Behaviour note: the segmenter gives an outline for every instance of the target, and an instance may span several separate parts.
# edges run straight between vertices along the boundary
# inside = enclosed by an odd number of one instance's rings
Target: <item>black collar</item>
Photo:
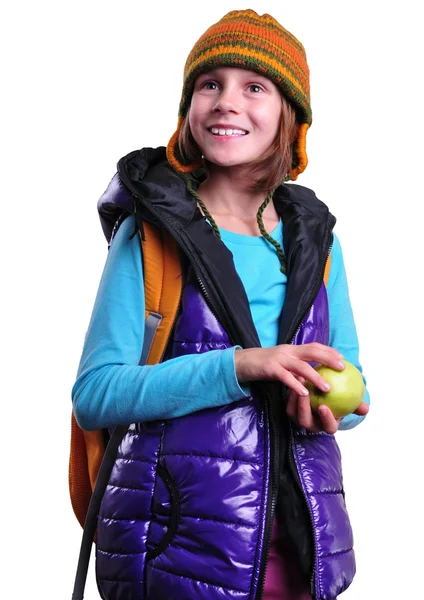
[[[216,237],[200,212],[193,197],[187,192],[185,183],[167,163],[164,147],[133,152],[119,161],[118,169],[121,180],[131,193],[140,216],[167,229],[175,239],[192,264],[201,285],[206,293],[214,311],[234,343],[246,348],[260,345],[243,285],[235,270],[232,255],[223,242]],[[275,206],[283,222],[288,281],[284,306],[280,320],[279,343],[289,343],[300,323],[315,299],[322,281],[326,260],[332,241],[332,231],[335,221],[325,204],[320,201],[310,189],[292,184],[282,184],[275,193]]]

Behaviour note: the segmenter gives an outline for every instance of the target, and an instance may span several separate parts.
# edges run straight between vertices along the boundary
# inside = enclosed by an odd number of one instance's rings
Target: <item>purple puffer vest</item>
[[[266,412],[258,401],[251,397],[242,401],[164,422],[132,424],[121,444],[101,507],[98,521],[96,571],[99,590],[103,600],[256,600],[262,596],[257,584],[264,551],[264,531],[270,472],[269,422]],[[311,433],[293,427],[291,431],[293,456],[311,519],[314,539],[313,579],[314,599],[333,600],[351,583],[355,570],[352,534],[345,506],[342,484],[340,453],[333,435]],[[231,346],[227,335],[209,308],[196,284],[189,282],[184,288],[181,313],[176,326],[171,356],[199,353]],[[298,344],[314,341],[328,343],[329,324],[326,292],[324,285],[293,341]]]

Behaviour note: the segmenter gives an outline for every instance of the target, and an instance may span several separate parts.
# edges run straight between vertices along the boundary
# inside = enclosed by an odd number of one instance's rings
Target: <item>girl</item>
[[[356,413],[339,420],[323,405],[318,415],[311,413],[306,380],[326,392],[330,387],[311,366],[319,362],[342,371],[344,358],[359,367],[357,342],[340,245],[332,230],[336,220],[309,189],[283,182],[295,179],[307,167],[306,134],[311,122],[308,67],[302,44],[272,17],[249,10],[230,12],[201,36],[186,61],[177,130],[166,148],[137,150],[120,160],[117,173],[98,205],[105,233],[113,238],[86,339],[73,395],[74,413],[82,429],[93,430],[133,423],[122,441],[100,511],[97,534],[97,579],[101,597],[106,600],[322,599],[333,600],[350,585],[355,571],[352,536],[344,499],[339,451],[333,433],[356,426],[368,411],[368,394]],[[171,234],[181,263],[183,290],[178,314],[162,363],[140,367],[144,335],[143,263],[137,229],[143,230],[143,222],[149,222]],[[322,283],[329,254],[332,258],[327,286]]]

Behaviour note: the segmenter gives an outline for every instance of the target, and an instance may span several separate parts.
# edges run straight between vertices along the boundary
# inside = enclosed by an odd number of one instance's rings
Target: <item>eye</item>
[[[249,91],[254,93],[258,93],[263,91],[263,89],[260,85],[256,84],[250,84],[248,88]]]
[[[216,82],[212,81],[206,81],[201,84],[201,89],[212,90],[216,90],[218,89],[218,85]]]

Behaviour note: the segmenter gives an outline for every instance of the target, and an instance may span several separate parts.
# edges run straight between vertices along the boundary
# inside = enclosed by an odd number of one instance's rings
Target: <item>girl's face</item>
[[[189,114],[190,129],[195,140],[206,160],[223,167],[244,165],[260,159],[273,142],[279,129],[282,106],[280,92],[273,82],[253,71],[231,67],[221,67],[198,77],[195,83]]]

